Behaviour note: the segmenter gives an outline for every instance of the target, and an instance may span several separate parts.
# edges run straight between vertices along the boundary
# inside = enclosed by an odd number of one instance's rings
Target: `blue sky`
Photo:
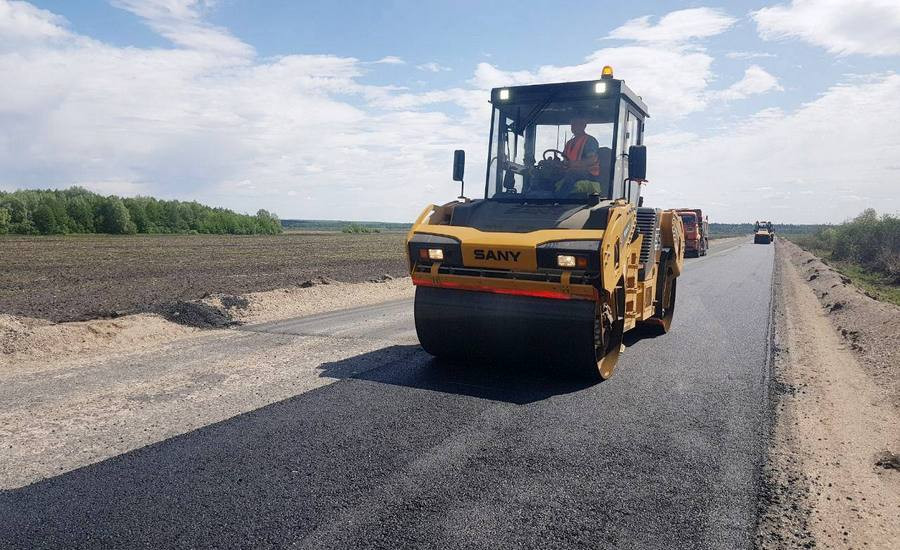
[[[590,78],[607,62],[648,102],[652,117],[647,126],[651,182],[644,191],[648,202],[661,207],[702,205],[718,221],[740,221],[766,217],[787,222],[840,221],[871,205],[886,213],[900,211],[900,5],[884,0],[698,3],[650,2],[316,2],[221,0],[0,1],[0,78],[13,84],[0,93],[0,189],[81,185],[103,192],[199,200],[244,211],[267,208],[285,217],[409,220],[429,202],[449,201],[457,190],[449,181],[450,151],[461,146],[469,151],[469,174],[480,172],[488,126],[487,91],[491,86]]]

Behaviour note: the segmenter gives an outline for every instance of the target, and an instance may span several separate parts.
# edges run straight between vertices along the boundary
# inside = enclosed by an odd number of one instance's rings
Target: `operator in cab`
[[[600,175],[599,152],[599,143],[597,139],[585,132],[587,121],[581,118],[572,119],[570,127],[573,137],[567,142],[563,151],[568,161],[568,170],[574,176],[584,176],[578,179],[596,180]]]
[[[563,152],[567,161],[566,175],[557,187],[558,191],[563,193],[582,192],[599,192],[599,186],[600,168],[599,156],[600,148],[598,140],[594,137],[586,133],[587,120],[582,118],[576,118],[571,121],[570,127],[573,137],[567,141]]]

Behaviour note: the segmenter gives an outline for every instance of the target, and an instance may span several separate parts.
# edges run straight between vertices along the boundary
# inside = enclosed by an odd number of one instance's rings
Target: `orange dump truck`
[[[703,215],[701,209],[689,209],[685,208],[675,210],[681,218],[684,226],[685,234],[685,256],[692,256],[697,257],[706,255],[708,248],[708,220]]]

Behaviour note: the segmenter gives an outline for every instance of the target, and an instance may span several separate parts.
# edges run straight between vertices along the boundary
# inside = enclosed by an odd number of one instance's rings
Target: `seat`
[[[600,147],[598,151],[598,159],[600,171],[600,175],[596,179],[600,183],[606,197],[612,197],[612,191],[610,183],[610,176],[612,161],[612,150],[608,147]]]

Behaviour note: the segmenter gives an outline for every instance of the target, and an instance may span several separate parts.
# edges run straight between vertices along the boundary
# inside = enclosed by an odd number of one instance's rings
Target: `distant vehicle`
[[[773,242],[775,238],[774,228],[772,222],[768,221],[757,221],[755,225],[754,244],[769,244]]]
[[[701,209],[689,209],[685,208],[675,210],[681,218],[684,225],[685,233],[685,256],[690,256],[697,257],[706,255],[708,250],[708,219],[703,216]]]
[[[646,149],[643,138],[647,106],[606,66],[599,80],[496,88],[491,91],[492,117],[484,199],[464,198],[441,206],[429,205],[414,223],[407,240],[411,276],[416,288],[414,314],[416,331],[423,349],[434,356],[452,358],[539,361],[594,381],[609,378],[624,346],[624,333],[645,323],[665,332],[670,328],[676,297],[676,281],[683,268],[684,233],[681,218],[673,211],[641,206],[641,185],[646,179]],[[462,183],[465,163],[464,151],[455,152],[453,179]]]

